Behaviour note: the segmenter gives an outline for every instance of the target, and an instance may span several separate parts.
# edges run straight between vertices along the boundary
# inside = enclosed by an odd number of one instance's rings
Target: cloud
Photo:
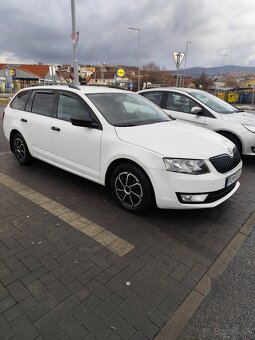
[[[255,2],[248,0],[239,1],[235,0],[171,0],[128,0],[76,0],[76,17],[77,29],[80,33],[78,51],[80,63],[103,63],[137,65],[138,59],[138,35],[136,31],[130,31],[129,27],[141,27],[141,42],[140,57],[142,65],[152,61],[169,69],[175,68],[172,52],[177,51],[185,51],[186,41],[190,41],[187,67],[198,66],[203,66],[207,67],[220,65],[222,61],[220,54],[228,54],[225,64],[231,64],[253,66],[255,59],[255,45],[251,39],[254,29],[253,14],[255,10]],[[0,62],[15,60],[23,62],[66,63],[72,63],[71,24],[71,0],[30,0],[16,1],[2,0],[0,28],[2,33],[0,37]]]

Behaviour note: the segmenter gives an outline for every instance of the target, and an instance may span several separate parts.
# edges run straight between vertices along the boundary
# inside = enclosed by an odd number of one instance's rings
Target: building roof
[[[37,65],[23,64],[18,67],[18,69],[19,69],[26,72],[32,73],[41,77],[45,77],[48,74],[49,70],[49,65]]]
[[[33,64],[0,64],[0,69],[3,69],[7,67],[8,66],[11,68],[13,68],[26,72],[30,73],[39,77],[46,77],[49,71],[49,65]]]

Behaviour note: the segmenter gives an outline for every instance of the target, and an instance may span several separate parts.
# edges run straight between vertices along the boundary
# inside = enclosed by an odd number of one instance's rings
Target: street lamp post
[[[188,53],[188,45],[192,43],[191,41],[187,41],[186,44],[185,58],[184,63],[183,79],[182,80],[182,87],[184,87],[184,83],[186,70],[186,66]]]
[[[97,67],[95,60],[95,59],[94,60],[95,64],[95,68],[94,66],[95,69],[94,80],[96,84],[96,65]],[[94,47],[93,49],[92,47],[89,51],[92,53],[96,52],[95,51]],[[95,57],[93,54],[93,57],[94,59]]]
[[[140,30],[141,30],[140,28],[130,27],[128,28],[131,30],[133,30],[138,32],[138,92],[140,89]]]
[[[72,25],[72,37],[73,51],[73,55],[74,61],[73,59],[74,71],[74,84],[77,85],[79,84],[78,67],[77,48],[77,43],[78,41],[76,31],[76,27],[75,8],[75,0],[71,0],[71,7]]]
[[[219,88],[221,85],[222,78],[224,65],[225,57],[228,55],[226,54],[222,55],[218,55],[222,57],[222,61],[221,72],[220,77]]]

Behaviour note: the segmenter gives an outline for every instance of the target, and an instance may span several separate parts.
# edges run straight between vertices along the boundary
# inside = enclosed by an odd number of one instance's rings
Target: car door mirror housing
[[[198,115],[202,115],[203,111],[201,107],[195,106],[196,107],[192,107],[191,112],[192,113]]]
[[[99,126],[98,122],[89,117],[86,117],[82,119],[71,118],[71,124],[75,126],[85,127],[92,128],[99,128]]]

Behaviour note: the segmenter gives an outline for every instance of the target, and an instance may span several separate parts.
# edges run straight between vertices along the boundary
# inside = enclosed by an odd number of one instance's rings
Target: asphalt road
[[[5,106],[0,105],[0,118],[4,117],[3,116],[3,114],[5,107]]]

